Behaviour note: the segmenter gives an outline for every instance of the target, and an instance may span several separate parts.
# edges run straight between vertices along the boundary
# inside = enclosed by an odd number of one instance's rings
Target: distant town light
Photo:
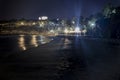
[[[47,16],[43,16],[38,18],[40,20],[47,20],[49,18]]]
[[[89,24],[91,28],[94,28],[96,25],[94,21],[89,21]]]
[[[81,31],[84,33],[86,33],[88,31],[85,29]]]
[[[37,23],[33,22],[32,25],[35,25]]]
[[[24,22],[19,23],[22,25],[24,25]]]
[[[65,29],[64,32],[67,33],[68,33],[68,29]]]
[[[42,18],[40,17],[37,19],[42,20]]]
[[[45,24],[42,20],[39,24],[40,27],[44,27],[45,25]]]
[[[54,33],[54,30],[50,30],[51,33]]]
[[[95,26],[95,23],[91,23],[91,26]]]
[[[57,18],[57,21],[59,21],[59,18]]]
[[[76,27],[75,30],[75,32],[80,32],[80,28],[78,27]]]
[[[75,24],[75,21],[72,21],[72,24]]]
[[[47,20],[49,18],[47,16],[43,16],[42,19],[43,20]]]
[[[59,31],[62,29],[58,28],[58,32]]]

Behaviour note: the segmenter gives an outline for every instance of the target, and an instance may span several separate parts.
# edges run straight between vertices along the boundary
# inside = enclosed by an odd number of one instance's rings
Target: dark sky
[[[108,3],[112,3],[114,5],[120,5],[120,0],[0,0],[0,19],[8,19],[19,18],[36,19],[40,16],[44,16],[44,15],[49,17],[52,18],[70,18],[74,16],[79,16],[84,15],[82,16],[87,16],[91,14],[93,14],[100,11],[104,6],[104,5]]]

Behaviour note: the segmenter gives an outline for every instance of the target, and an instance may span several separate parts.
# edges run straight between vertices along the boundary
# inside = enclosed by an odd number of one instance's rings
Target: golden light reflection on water
[[[23,35],[19,37],[18,42],[19,46],[22,50],[26,50],[27,49],[25,45],[25,40]]]
[[[46,38],[45,37],[40,35],[41,36],[37,35],[19,35],[18,41],[18,45],[20,49],[21,50],[25,50],[29,49],[33,47],[37,47],[41,44],[45,44],[49,42],[50,40]]]
[[[31,44],[32,46],[37,47],[38,47],[37,38],[37,36],[36,35],[32,35]]]

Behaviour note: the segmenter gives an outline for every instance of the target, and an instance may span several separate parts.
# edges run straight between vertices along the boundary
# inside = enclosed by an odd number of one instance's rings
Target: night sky
[[[101,11],[105,4],[110,3],[111,3],[116,6],[119,5],[120,5],[120,0],[0,0],[0,20],[3,19],[10,19],[21,18],[32,19],[36,19],[40,16],[47,16],[51,18],[71,18],[75,16],[90,16],[88,15],[93,14]]]

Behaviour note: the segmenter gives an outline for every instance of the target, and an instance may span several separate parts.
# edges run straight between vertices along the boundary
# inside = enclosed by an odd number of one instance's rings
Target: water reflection
[[[37,35],[32,35],[29,37],[22,35],[20,35],[18,39],[18,44],[19,48],[23,50],[27,50],[27,48],[34,47],[38,47],[39,43],[38,45]]]
[[[71,44],[71,41],[67,38],[65,38],[64,43],[63,49],[68,49],[72,46],[68,45]]]
[[[41,44],[45,44],[46,43],[50,41],[46,41],[48,40],[43,36],[39,36],[40,38],[40,40],[39,40]]]
[[[23,50],[23,51],[34,47],[38,47],[40,45],[48,43],[52,40],[51,39],[40,35],[18,35],[20,36],[16,36],[15,39],[17,39],[17,42],[14,43],[18,43],[16,45],[16,47],[18,50]]]
[[[18,37],[18,42],[19,46],[22,50],[26,50],[27,49],[25,45],[25,40],[24,35],[20,35],[19,39]]]
[[[31,49],[35,47],[42,46],[42,45],[50,42],[51,41],[51,37],[46,37],[39,35],[12,35],[10,36],[0,36],[0,51],[4,53],[5,52],[9,52],[7,53],[13,52],[17,52],[26,50]]]
[[[41,44],[45,44],[49,42],[51,40],[43,36],[39,35],[40,36],[36,35],[26,35],[28,36],[24,35],[19,35],[18,40],[18,46],[20,49],[21,50],[26,50],[33,47],[37,47]]]
[[[31,45],[35,47],[38,47],[37,36],[36,35],[32,35],[31,41]]]

